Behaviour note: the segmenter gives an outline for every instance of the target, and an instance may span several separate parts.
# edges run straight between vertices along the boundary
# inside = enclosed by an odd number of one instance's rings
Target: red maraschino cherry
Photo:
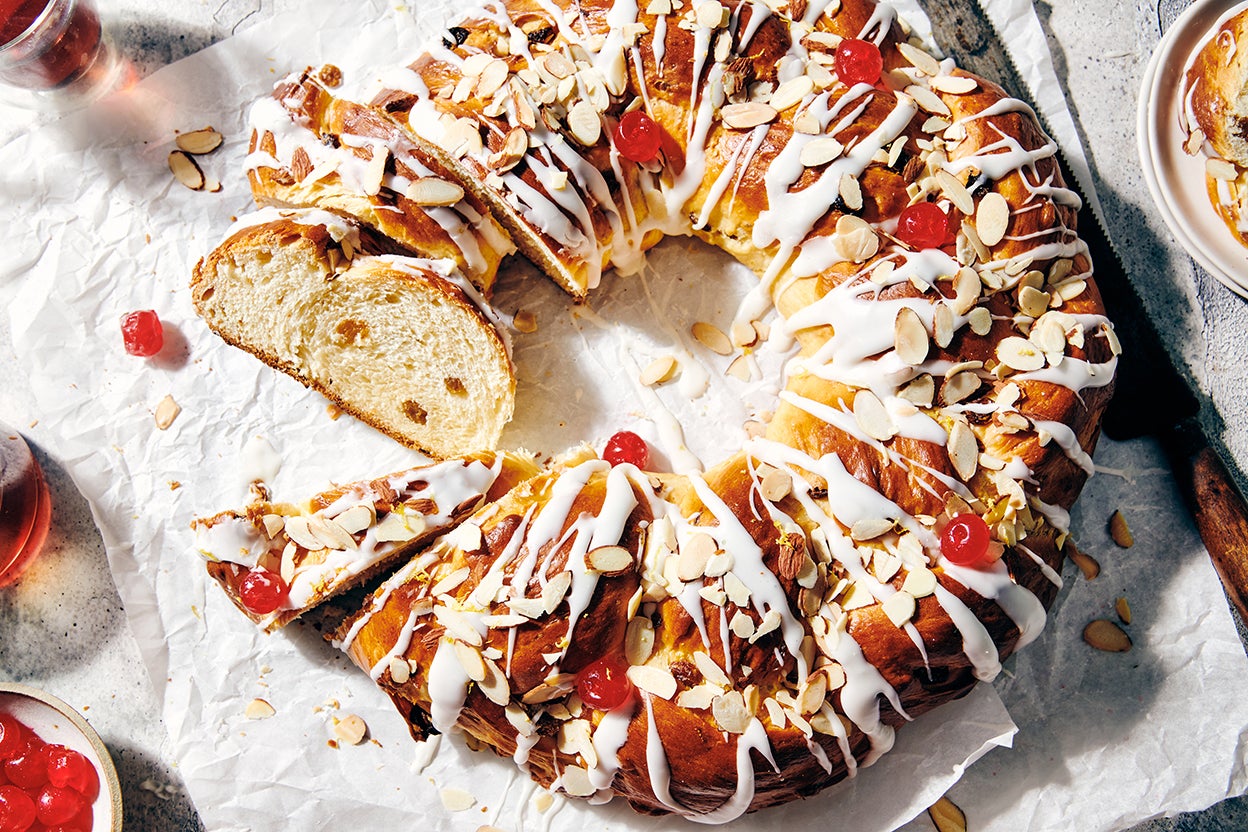
[[[943,210],[933,203],[921,202],[906,207],[900,214],[895,236],[903,243],[917,250],[941,248],[950,241],[949,217]]]
[[[69,822],[78,815],[86,804],[85,799],[82,795],[70,789],[46,785],[39,793],[35,801],[37,816],[40,822],[49,826],[61,825]]]
[[[638,163],[649,162],[657,157],[662,143],[662,128],[649,116],[640,110],[633,110],[626,113],[620,118],[614,133],[614,145],[622,157]]]
[[[94,800],[98,794],[100,786],[98,774],[92,762],[79,752],[61,745],[50,745],[47,752],[48,780],[51,785],[60,788],[69,788],[80,794],[89,802]]]
[[[628,463],[642,469],[647,467],[649,460],[649,448],[644,439],[630,431],[619,431],[611,436],[604,447],[603,459],[613,465]]]
[[[156,312],[152,310],[143,310],[128,313],[121,318],[121,326],[125,349],[128,354],[143,357],[153,356],[161,350],[164,342],[163,327]]]
[[[35,823],[37,816],[35,801],[24,791],[19,787],[11,785],[0,786],[0,832],[24,832]]]
[[[941,550],[945,558],[955,565],[974,568],[989,565],[992,561],[990,554],[991,534],[984,520],[976,514],[960,514],[951,520],[946,526],[941,535]]]
[[[632,685],[627,676],[628,665],[622,657],[614,655],[604,656],[585,666],[577,676],[577,692],[584,703],[598,710],[609,711],[624,703],[631,693]]]
[[[879,48],[873,42],[857,39],[844,39],[839,43],[834,56],[834,63],[837,75],[844,84],[852,86],[859,83],[874,84],[879,81],[883,66],[883,60]]]
[[[24,731],[20,722],[9,713],[0,713],[0,762],[19,755],[25,747]]]
[[[239,585],[239,595],[244,606],[251,612],[262,615],[271,613],[278,609],[288,596],[289,588],[285,581],[278,574],[263,568],[258,567],[249,571],[243,578]]]

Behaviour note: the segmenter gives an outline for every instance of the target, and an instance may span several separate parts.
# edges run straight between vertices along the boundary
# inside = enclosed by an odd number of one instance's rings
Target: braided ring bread
[[[518,249],[579,300],[610,270],[636,270],[646,249],[666,235],[696,235],[732,254],[760,275],[732,328],[749,327],[773,305],[783,319],[771,337],[793,339],[779,403],[766,431],[710,470],[655,474],[576,450],[481,508],[394,573],[341,628],[335,640],[390,696],[418,738],[455,729],[525,766],[536,781],[578,797],[623,796],[636,810],[717,822],[814,793],[873,762],[891,746],[896,727],[996,676],[1002,659],[1037,635],[1058,588],[1068,509],[1092,468],[1089,456],[1112,385],[1118,348],[1073,224],[1079,198],[1063,186],[1050,143],[1025,105],[913,44],[889,7],[866,0],[684,3],[656,0],[495,0],[452,27],[372,101],[505,228]],[[990,562],[959,567],[941,550],[943,529],[963,513],[981,516],[991,533]],[[638,163],[623,156],[614,135],[621,116],[640,108],[663,130],[659,156]],[[950,217],[950,237],[939,247],[913,248],[898,225],[903,208],[928,201]],[[874,42],[885,66],[878,83],[842,83],[835,55],[843,38]],[[596,707],[582,684],[586,669],[619,656],[631,691],[619,705]]]

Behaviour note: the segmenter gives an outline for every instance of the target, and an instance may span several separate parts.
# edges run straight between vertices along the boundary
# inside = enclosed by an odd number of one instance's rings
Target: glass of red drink
[[[29,566],[45,542],[50,527],[51,503],[48,489],[39,465],[25,442],[19,434],[0,424],[0,587],[10,584]]]
[[[56,98],[59,102],[69,98],[86,99],[109,89],[117,77],[117,63],[111,41],[91,0],[0,0],[0,83],[33,93],[32,100],[39,101]]]

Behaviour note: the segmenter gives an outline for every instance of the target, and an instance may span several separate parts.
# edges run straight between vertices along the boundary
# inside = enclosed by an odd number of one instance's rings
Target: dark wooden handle
[[[1198,529],[1228,596],[1234,604],[1243,620],[1248,621],[1248,509],[1223,463],[1211,448],[1204,447],[1191,456],[1191,483],[1194,513]]]

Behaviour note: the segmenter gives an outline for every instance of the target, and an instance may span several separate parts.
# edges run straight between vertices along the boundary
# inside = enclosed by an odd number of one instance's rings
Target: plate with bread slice
[[[1197,262],[1236,293],[1248,298],[1248,134],[1243,120],[1248,103],[1240,98],[1248,79],[1248,3],[1222,2],[1194,2],[1166,32],[1145,72],[1139,105],[1137,138],[1145,180],[1171,232]]]

